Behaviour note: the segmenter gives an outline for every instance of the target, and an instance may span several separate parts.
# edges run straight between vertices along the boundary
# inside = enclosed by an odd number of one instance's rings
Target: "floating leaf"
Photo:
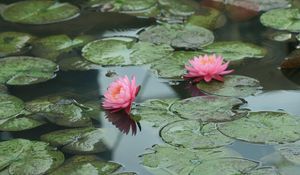
[[[300,50],[296,50],[294,51],[288,55],[286,59],[282,62],[280,66],[281,66],[282,69],[291,69],[300,68]]]
[[[128,12],[143,11],[151,8],[157,5],[157,1],[155,0],[133,0],[129,1],[124,1],[121,3],[120,4],[120,11],[123,12]]]
[[[58,69],[57,65],[51,61],[45,59],[34,57],[25,56],[22,56],[18,57],[8,57],[1,59],[0,60],[0,83],[5,83],[11,85],[25,85],[38,83],[46,81],[55,77],[55,73]]]
[[[252,169],[258,166],[258,163],[253,161],[248,160],[239,158],[219,158],[221,159],[217,159],[204,162],[193,169],[189,175],[237,175],[241,175],[245,174],[251,170]]]
[[[181,120],[183,121],[178,121],[167,125],[159,132],[163,140],[167,143],[174,146],[178,146],[187,148],[198,149],[207,149],[219,147],[231,144],[234,140],[224,135],[218,131],[215,124],[211,123],[207,124],[203,124],[202,122],[191,120]]]
[[[300,144],[299,144],[300,142],[297,142],[293,143],[287,144],[275,146],[275,149],[278,150],[278,151],[284,158],[293,163],[300,165]]]
[[[222,123],[219,124],[218,127],[221,132],[226,135],[237,139],[249,142],[258,143],[283,143],[294,142],[300,139],[300,130],[299,125],[300,123],[299,118],[286,113],[274,112],[250,112],[248,116],[234,121]]]
[[[32,51],[34,55],[40,57],[49,59],[55,61],[59,55],[63,53],[68,52],[75,48],[80,47],[84,45],[92,40],[92,37],[84,35],[83,36],[79,36],[73,39],[66,35],[55,35],[51,36],[48,36],[34,41],[32,45],[33,45],[33,47]]]
[[[287,9],[274,9],[267,12],[262,15],[260,19],[261,23],[267,27],[269,27],[280,30],[287,30],[293,32],[300,32],[300,21],[299,17],[300,13],[300,10],[296,8],[289,8]]]
[[[0,124],[0,131],[21,131],[29,129],[35,128],[42,125],[46,123],[45,121],[36,119],[34,117],[36,116],[25,116],[21,115],[21,116],[14,117],[4,122],[3,124]],[[1,123],[1,120],[0,122]]]
[[[156,61],[151,63],[151,69],[155,71],[159,78],[181,78],[182,75],[186,73],[186,71],[184,67],[188,62],[188,60],[189,60],[196,56],[202,55],[205,53],[198,51],[176,51],[172,53],[172,54],[165,58],[161,60]]]
[[[209,83],[201,82],[197,84],[197,87],[201,90],[208,93],[218,95],[224,96],[241,97],[246,97],[252,95],[254,95],[261,91],[262,87],[260,85],[259,81],[255,79],[249,77],[237,75],[228,75],[224,77],[224,82],[221,82],[213,81]]]
[[[157,99],[151,99],[153,100],[148,100],[134,107],[132,110],[133,115],[138,116],[140,116],[142,121],[143,120],[149,122],[153,124],[152,126],[155,127],[159,127],[163,126],[168,123],[179,120],[181,119],[177,116],[168,111],[169,106],[174,102],[177,100],[175,99],[161,99],[163,100]]]
[[[57,146],[62,146],[62,150],[67,152],[74,153],[96,153],[101,152],[106,150],[106,146],[103,142],[104,134],[104,130],[99,128],[93,128],[89,127],[89,128],[67,129],[54,131],[47,134],[42,135],[41,138],[44,141],[48,142],[52,145]]]
[[[0,93],[0,120],[2,120],[10,118],[15,116],[19,114],[23,111],[24,107],[24,102],[20,99],[16,97],[6,94],[4,94]]]
[[[83,71],[87,70],[96,69],[97,67],[97,66],[80,57],[65,57],[67,58],[63,58],[58,61],[58,64],[61,70],[66,71]]]
[[[141,155],[142,161],[142,165],[144,165],[148,170],[154,174],[172,175],[175,174],[185,175],[189,175],[192,170],[198,165],[202,164],[204,162],[212,159],[224,157],[239,156],[238,153],[231,151],[233,150],[223,148],[215,149],[210,149],[196,150],[177,147],[166,146],[162,145],[155,145],[153,148],[149,149],[150,153],[146,153]]]
[[[262,168],[258,168],[254,170],[252,170],[246,175],[281,175],[276,168],[272,167],[260,167]]]
[[[141,41],[145,41],[150,42],[156,44],[167,44],[172,46],[173,47],[178,48],[195,49],[199,49],[207,45],[211,44],[214,40],[214,36],[212,32],[204,28],[196,26],[191,25],[183,26],[185,25],[175,24],[164,24],[162,25],[154,26],[150,27],[141,33],[140,34],[139,38]]]
[[[5,174],[9,173],[10,174],[26,174],[35,175],[44,174],[56,168],[64,162],[64,156],[61,152],[56,150],[48,145],[47,143],[38,141],[31,141],[23,139],[14,139],[12,140],[0,142],[0,170],[2,170],[0,174],[4,173]]]
[[[261,58],[265,56],[267,51],[263,48],[259,46],[254,45],[254,44],[237,41],[223,41],[221,42],[216,42],[210,45],[203,48],[203,51],[206,52],[210,53],[214,53],[218,55],[222,55],[226,61],[236,61],[241,60],[245,58]]]
[[[221,12],[212,8],[202,7],[199,9],[197,9],[196,13],[189,17],[187,21],[187,24],[196,26],[200,26],[205,28],[214,29],[218,27],[220,22],[223,17]]]
[[[189,98],[173,103],[171,107],[170,106],[170,111],[180,115],[180,117],[188,119],[199,119],[204,122],[213,122],[230,121],[245,115],[245,113],[241,113],[238,115],[236,115],[237,111],[232,109],[238,106],[244,104],[242,103],[244,102],[237,98],[228,97],[212,96],[200,96],[196,97],[193,97]]]
[[[139,42],[135,43],[132,39],[126,38],[119,39],[113,38],[109,39],[96,40],[88,44],[82,49],[83,57],[92,62],[103,66],[122,65],[134,65],[145,64],[150,63],[157,60],[160,60],[169,55],[173,50],[172,48],[167,45],[161,44],[163,45],[155,45],[151,43],[143,42]]]
[[[29,1],[23,1],[12,4],[11,4],[5,8],[3,12],[1,14],[4,20],[12,22],[27,24],[46,24],[64,21],[71,19],[79,15],[80,10],[75,6],[72,5],[68,3],[61,3],[54,1],[39,1],[31,0]]]
[[[100,160],[95,156],[75,156],[70,159],[62,166],[55,170],[54,172],[50,173],[50,175],[78,175],[99,175],[110,174],[118,170],[121,166],[122,165],[117,164],[117,163]]]
[[[26,103],[26,110],[32,113],[39,113],[44,114],[47,119],[52,122],[58,125],[70,127],[75,127],[90,126],[91,124],[91,120],[90,116],[87,115],[87,109],[83,106],[79,104],[74,100],[69,99],[65,99],[61,97],[57,96],[53,96],[55,97],[46,97],[34,100]]]
[[[0,33],[0,57],[1,57],[18,54],[23,52],[24,51],[27,44],[30,43],[33,38],[30,34],[17,32],[2,32],[4,33]]]

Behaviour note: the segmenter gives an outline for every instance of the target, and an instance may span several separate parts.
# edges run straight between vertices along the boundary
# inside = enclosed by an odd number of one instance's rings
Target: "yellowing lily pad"
[[[22,56],[18,57],[8,57],[1,59],[0,60],[0,83],[4,84],[15,85],[25,85],[38,83],[46,81],[55,77],[55,73],[58,69],[58,67],[54,62],[44,59],[36,57]]]
[[[300,130],[299,126],[300,122],[300,119],[296,117],[286,113],[276,112],[250,112],[247,117],[244,117],[234,121],[222,123],[218,124],[218,127],[221,132],[226,135],[237,139],[249,142],[258,143],[285,143],[294,142],[300,140]]]
[[[56,1],[47,0],[43,1],[30,0],[26,1],[23,1],[8,5],[1,14],[3,19],[7,21],[26,24],[46,24],[59,22],[68,20],[78,16],[80,11],[77,7],[68,3],[60,3]]]
[[[207,124],[203,124],[202,122],[191,120],[181,120],[183,121],[178,121],[167,125],[160,131],[160,135],[165,142],[171,145],[176,146],[195,149],[207,149],[219,147],[224,146],[230,144],[234,142],[234,140],[224,135],[218,131],[215,124],[211,123]]]

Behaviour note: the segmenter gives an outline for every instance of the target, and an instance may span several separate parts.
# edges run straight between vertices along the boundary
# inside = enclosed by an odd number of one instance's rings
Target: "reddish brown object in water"
[[[300,50],[296,50],[294,51],[282,62],[280,67],[283,69],[291,69],[300,68]]]

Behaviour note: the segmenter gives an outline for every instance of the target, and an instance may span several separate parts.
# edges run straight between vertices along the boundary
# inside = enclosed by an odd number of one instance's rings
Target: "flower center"
[[[117,95],[119,95],[121,90],[123,89],[121,85],[118,86],[113,89],[112,88],[111,94],[113,98],[117,98]]]
[[[214,64],[215,62],[215,58],[213,56],[209,56],[207,59],[203,58],[204,59],[200,59],[200,64],[206,65],[207,64]]]

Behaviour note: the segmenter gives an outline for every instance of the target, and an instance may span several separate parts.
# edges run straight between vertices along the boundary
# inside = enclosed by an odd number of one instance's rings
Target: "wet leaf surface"
[[[234,140],[224,135],[218,131],[215,124],[211,123],[207,124],[203,124],[202,122],[191,120],[184,120],[178,121],[167,125],[159,132],[164,142],[177,147],[182,147],[196,149],[207,149],[219,147],[224,146],[230,144],[234,142]]]
[[[245,115],[245,113],[241,113],[237,115],[237,111],[232,108],[234,108],[239,106],[243,104],[244,102],[239,99],[230,97],[208,96],[201,96],[197,97],[193,97],[181,100],[174,103],[172,105],[169,110],[179,115],[180,117],[188,119],[198,119],[204,122],[213,122],[230,121]]]
[[[275,148],[280,154],[282,156],[286,159],[291,162],[299,165],[300,163],[300,143],[298,140],[298,142],[287,144],[275,146]]]
[[[213,8],[202,7],[198,9],[197,10],[193,15],[188,18],[187,23],[189,25],[199,26],[210,29],[214,29],[220,27],[220,24],[225,23],[221,20],[224,20],[221,12]]]
[[[12,22],[27,24],[46,24],[64,21],[71,19],[79,15],[80,10],[75,6],[68,3],[61,3],[54,1],[36,1],[32,0],[30,1],[23,1],[12,4],[11,4],[5,8],[1,15],[4,20]]]
[[[8,95],[9,94],[4,94],[0,93],[0,120],[7,119],[15,116],[19,114],[23,111],[24,107],[25,106],[23,101],[20,99],[14,96]]]
[[[48,142],[52,145],[62,147],[62,150],[71,153],[96,153],[106,151],[106,148],[107,149],[103,140],[105,132],[103,129],[97,128],[88,127],[88,128],[67,129],[63,130],[59,130],[48,133],[41,136],[41,140]]]
[[[254,95],[260,92],[262,88],[258,80],[249,77],[238,75],[228,75],[224,77],[224,82],[213,81],[209,83],[201,82],[197,84],[198,89],[205,92],[216,95],[226,96],[239,97],[246,97],[252,95]]]
[[[56,150],[48,145],[47,143],[39,141],[31,141],[23,139],[14,139],[12,140],[0,142],[0,153],[1,157],[0,162],[0,174],[4,173],[5,174],[9,173],[10,174],[29,174],[33,175],[44,174],[56,168],[64,162],[64,156],[61,152]]]
[[[95,69],[97,68],[97,65],[95,65],[89,62],[83,58],[79,57],[65,57],[67,58],[63,58],[58,61],[58,65],[59,65],[61,70],[66,71],[83,71]]]
[[[34,84],[46,81],[51,79],[55,77],[55,73],[58,69],[57,65],[53,62],[48,60],[36,57],[22,56],[18,57],[8,57],[1,59],[0,60],[0,83],[5,83],[11,85],[25,85]]]
[[[21,131],[30,129],[38,127],[46,123],[46,122],[41,119],[36,118],[38,117],[31,115],[33,116],[28,115],[26,116],[22,115],[20,116],[14,117],[7,119],[9,120],[4,120],[2,124],[1,119],[0,121],[0,127],[0,131]]]
[[[286,113],[276,112],[250,112],[247,117],[242,118],[234,121],[222,123],[218,124],[218,129],[224,134],[233,138],[249,142],[258,143],[285,143],[294,142],[300,140],[299,118]]]

